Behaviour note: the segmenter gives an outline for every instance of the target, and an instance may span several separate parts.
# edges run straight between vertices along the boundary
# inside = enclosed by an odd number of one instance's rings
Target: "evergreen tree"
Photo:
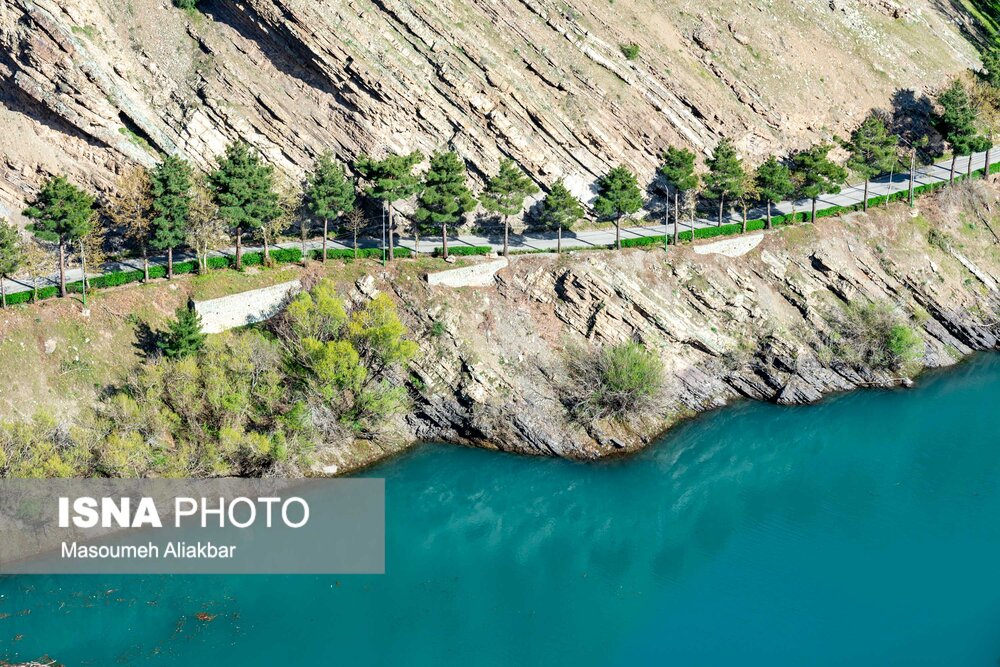
[[[983,66],[982,79],[993,88],[1000,88],[1000,44],[995,43],[982,52],[981,57]]]
[[[569,230],[584,214],[584,208],[580,201],[565,187],[564,183],[560,180],[553,184],[549,192],[541,202],[539,221],[544,227],[557,230],[557,253],[561,253],[561,239],[563,229]]]
[[[789,167],[779,162],[776,157],[772,156],[758,167],[756,174],[756,186],[759,196],[766,204],[767,229],[772,229],[772,210],[775,203],[795,195],[795,187]]]
[[[20,270],[25,262],[25,246],[16,227],[0,217],[0,307],[6,307],[5,280]]]
[[[676,247],[678,242],[680,207],[680,198],[686,194],[697,190],[700,178],[695,171],[696,154],[688,149],[669,147],[663,157],[663,162],[659,169],[660,173],[673,193],[674,213],[674,225],[673,242]]]
[[[811,200],[812,204],[812,211],[811,220],[815,223],[817,199],[824,194],[835,194],[840,192],[841,186],[846,180],[847,172],[845,168],[834,163],[829,158],[829,153],[834,147],[830,144],[818,144],[807,150],[801,152],[794,156],[792,170],[801,183],[800,190],[803,196]]]
[[[538,189],[534,182],[515,166],[513,160],[507,159],[501,163],[498,174],[490,179],[480,199],[486,210],[501,215],[504,220],[504,243],[503,252],[504,256],[508,256],[509,236],[509,217],[522,212],[525,198],[537,193]]]
[[[63,176],[58,176],[48,180],[23,214],[34,220],[32,230],[39,239],[57,243],[59,254],[60,296],[66,296],[65,265],[65,253],[66,245],[83,237],[90,231],[93,225],[93,212],[94,198],[90,195],[72,184]]]
[[[957,79],[937,98],[942,110],[936,117],[938,129],[952,148],[953,155],[949,181],[954,182],[957,157],[971,151],[978,143],[978,139],[975,126],[976,118],[976,111],[963,84]]]
[[[421,152],[414,152],[407,155],[392,154],[382,160],[375,160],[363,155],[354,162],[355,170],[367,184],[363,194],[382,203],[387,207],[389,216],[388,255],[390,261],[394,259],[394,237],[395,227],[394,202],[408,199],[419,192],[421,180],[413,172],[414,167],[424,159]]]
[[[442,237],[443,258],[448,258],[447,229],[449,224],[458,225],[462,220],[464,215],[475,208],[476,201],[466,184],[466,171],[463,163],[454,151],[437,152],[431,157],[429,169],[424,177],[423,187],[418,199],[415,218],[418,225],[440,228]]]
[[[640,210],[643,204],[642,194],[637,182],[637,178],[630,170],[623,166],[619,166],[614,168],[598,181],[598,195],[594,203],[594,208],[599,215],[608,218],[614,218],[616,226],[616,247],[621,250],[621,220],[626,215],[630,215]]]
[[[175,248],[184,244],[187,234],[188,218],[190,213],[192,181],[191,170],[188,164],[182,159],[176,156],[168,155],[151,173],[151,186],[153,217],[151,222],[152,234],[150,245],[154,248],[167,251],[168,263],[167,279],[173,278],[173,252]]]
[[[202,322],[198,313],[192,308],[188,306],[182,306],[176,310],[175,319],[169,323],[167,331],[163,333],[157,344],[160,349],[167,358],[176,359],[185,357],[197,352],[203,347],[206,337],[202,330]]]
[[[331,153],[325,152],[317,160],[314,168],[307,178],[304,195],[307,208],[311,214],[323,221],[322,262],[327,262],[327,245],[330,219],[338,219],[342,215],[354,210],[356,199],[355,186],[353,180],[347,173],[343,165],[336,163]]]
[[[868,211],[868,196],[870,180],[873,176],[889,171],[897,162],[896,149],[898,138],[890,134],[883,120],[876,115],[870,115],[852,134],[849,142],[845,147],[851,152],[846,166],[864,179],[864,195],[863,210]]]
[[[742,161],[738,156],[732,142],[724,137],[718,144],[712,156],[706,163],[710,171],[705,177],[706,196],[719,201],[718,218],[717,225],[722,226],[724,204],[727,198],[732,199],[738,199],[741,195],[741,187],[745,180],[745,175]]]
[[[242,270],[242,235],[249,231],[261,232],[266,226],[282,214],[278,194],[275,190],[274,169],[265,163],[259,153],[244,142],[240,141],[231,144],[227,147],[217,169],[209,175],[209,181],[221,217],[235,234],[237,247],[236,268]],[[265,264],[271,263],[265,234]]]

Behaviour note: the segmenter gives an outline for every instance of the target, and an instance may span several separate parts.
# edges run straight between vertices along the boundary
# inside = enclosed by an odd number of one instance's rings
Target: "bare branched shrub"
[[[578,418],[593,421],[604,419],[623,421],[632,418],[639,418],[656,409],[664,382],[663,365],[658,356],[639,343],[630,342],[594,350],[579,348],[570,349],[567,355],[569,381],[565,393],[566,403]]]

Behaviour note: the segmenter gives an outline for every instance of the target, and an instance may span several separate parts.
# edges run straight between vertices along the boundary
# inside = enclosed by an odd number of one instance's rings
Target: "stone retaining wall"
[[[218,333],[234,328],[249,325],[269,319],[278,313],[286,299],[291,295],[301,290],[301,281],[296,280],[268,287],[195,303],[195,309],[201,317],[203,322],[202,331],[206,333]]]

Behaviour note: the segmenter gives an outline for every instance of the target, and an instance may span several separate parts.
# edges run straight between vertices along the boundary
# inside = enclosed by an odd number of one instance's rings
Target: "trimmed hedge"
[[[472,246],[458,245],[453,247],[449,247],[449,255],[462,256],[472,256],[487,255],[493,252],[493,248],[489,246]],[[442,247],[435,247],[433,254],[434,257],[439,257],[443,255]]]
[[[355,251],[352,249],[337,249],[327,248],[327,259],[350,260],[355,259]],[[383,256],[383,249],[379,248],[358,248],[357,255],[357,259],[370,259],[381,260]],[[408,258],[412,256],[412,252],[408,248],[402,247],[394,247],[394,256],[398,258]],[[310,257],[315,260],[322,260],[322,249],[315,249],[310,253]],[[389,251],[385,250],[386,257]]]

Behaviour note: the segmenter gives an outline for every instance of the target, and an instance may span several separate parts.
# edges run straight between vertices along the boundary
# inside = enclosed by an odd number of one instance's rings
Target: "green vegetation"
[[[175,319],[168,324],[168,329],[157,342],[157,346],[167,359],[180,359],[196,353],[202,349],[205,343],[206,335],[202,333],[202,322],[200,317],[194,309],[189,306],[176,309]]]
[[[402,367],[416,351],[388,296],[382,295],[362,306],[349,306],[336,294],[332,282],[324,281],[297,298],[269,329],[246,329],[208,337],[200,344],[194,343],[192,319],[181,309],[170,333],[183,332],[183,353],[154,357],[133,370],[122,385],[112,389],[72,425],[58,425],[42,412],[30,421],[0,422],[0,477],[124,476],[172,477],[283,474],[308,465],[310,452],[321,442],[375,436],[392,416],[407,406]]]
[[[879,174],[889,171],[897,162],[896,148],[898,143],[898,137],[890,134],[884,122],[879,116],[872,114],[852,133],[850,140],[845,147],[849,150],[850,156],[846,166],[864,179],[863,209],[867,211],[870,179]]]
[[[16,227],[0,217],[0,307],[6,307],[5,280],[20,270],[25,261],[25,248]]]
[[[665,180],[669,190],[673,191],[674,225],[673,244],[677,244],[679,240],[678,231],[682,197],[688,202],[692,203],[700,183],[700,178],[696,171],[696,157],[693,151],[670,146],[665,152],[658,172]],[[689,207],[693,218],[694,210],[693,204]]]
[[[476,201],[466,184],[466,173],[464,165],[456,153],[448,151],[435,153],[431,158],[429,171],[424,176],[423,186],[418,199],[415,219],[418,225],[428,228],[440,229],[443,257],[448,258],[447,229],[449,224],[456,225],[460,224],[466,214],[475,208]]]
[[[801,152],[794,156],[792,164],[792,171],[794,176],[800,184],[799,190],[802,196],[811,200],[812,204],[812,212],[811,219],[814,223],[817,216],[816,211],[817,199],[824,194],[835,194],[840,192],[841,186],[846,180],[847,176],[846,169],[832,162],[829,157],[829,153],[834,147],[830,144],[817,144],[809,149]]]
[[[584,214],[584,206],[565,186],[561,180],[555,183],[541,203],[539,217],[539,223],[546,228],[557,230],[557,253],[561,253],[562,230],[569,230]]]
[[[574,349],[569,351],[568,366],[570,382],[567,388],[565,400],[573,412],[580,418],[591,420],[612,419],[620,422],[640,417],[654,408],[663,385],[663,365],[658,356],[639,343],[629,342],[592,351]]]
[[[329,221],[354,210],[356,201],[355,184],[346,171],[345,167],[335,162],[331,153],[326,152],[319,157],[312,172],[308,175],[304,190],[304,197],[307,209],[314,216],[323,221],[322,251],[320,256],[325,263],[327,258],[327,244],[329,233]],[[303,245],[306,235],[303,227]]]
[[[264,232],[265,226],[281,216],[282,211],[275,188],[273,167],[264,163],[259,153],[244,142],[235,142],[227,147],[216,171],[209,175],[209,182],[220,216],[235,233],[237,243],[236,256],[236,267],[239,271],[243,267],[242,246],[242,235],[249,230],[261,233],[264,241],[265,255],[269,256],[268,247],[268,236]]]
[[[391,262],[395,258],[394,245],[395,226],[394,206],[395,202],[410,198],[420,190],[421,181],[412,171],[425,157],[419,152],[413,152],[406,155],[392,154],[381,160],[375,160],[365,155],[360,156],[354,163],[354,168],[359,177],[367,183],[363,193],[368,197],[381,202],[387,207],[389,220],[388,231],[388,258]]]
[[[624,166],[619,166],[614,168],[598,181],[598,195],[594,203],[594,209],[602,217],[615,219],[616,229],[616,247],[621,250],[621,221],[624,216],[632,214],[640,210],[643,204],[642,192],[639,188],[636,176]]]
[[[172,0],[174,5],[179,8],[188,11],[197,9],[200,0]]]
[[[504,220],[504,239],[503,256],[509,256],[509,217],[521,213],[524,206],[524,200],[538,192],[537,186],[516,166],[512,160],[506,159],[501,164],[498,174],[491,178],[488,182],[480,200],[484,208],[488,211],[502,216]]]
[[[723,221],[724,202],[728,199],[737,199],[743,196],[743,186],[745,182],[745,172],[742,160],[738,156],[734,146],[730,140],[725,138],[720,141],[712,155],[707,162],[709,171],[704,180],[706,197],[719,201],[717,225],[721,226]]]
[[[452,248],[449,253],[450,255],[459,256],[478,256],[487,255],[493,252],[492,246],[457,246]],[[434,248],[433,256],[438,257],[443,256],[442,248]]]
[[[942,110],[935,119],[939,130],[952,149],[952,160],[949,181],[954,182],[956,162],[959,155],[970,155],[975,152],[990,148],[992,141],[978,134],[977,121],[978,112],[962,82],[957,79],[937,98]],[[971,159],[967,175],[971,176]]]
[[[766,229],[772,228],[773,224],[772,208],[776,202],[784,200],[794,195],[795,187],[789,167],[779,162],[776,157],[771,156],[756,169],[756,187],[759,197],[765,203],[766,211]]]
[[[637,60],[640,53],[640,45],[633,43],[621,44],[620,49],[622,53],[628,60],[632,61]]]
[[[890,302],[875,302],[866,304],[850,303],[832,318],[832,322],[835,333],[832,343],[833,350],[837,357],[856,368],[908,373],[914,370],[923,352],[923,341],[909,325],[906,319]]]
[[[186,162],[175,156],[167,156],[153,171],[150,177],[153,215],[151,223],[152,237],[149,244],[154,248],[167,251],[167,279],[173,278],[173,249],[185,242],[192,198],[191,194],[192,186],[191,170]]]
[[[57,243],[59,255],[59,296],[66,296],[65,268],[65,253],[66,245],[74,241],[78,241],[92,231],[94,224],[94,197],[71,183],[63,176],[57,176],[47,180],[38,194],[29,204],[23,215],[33,220],[32,232],[40,239]]]

